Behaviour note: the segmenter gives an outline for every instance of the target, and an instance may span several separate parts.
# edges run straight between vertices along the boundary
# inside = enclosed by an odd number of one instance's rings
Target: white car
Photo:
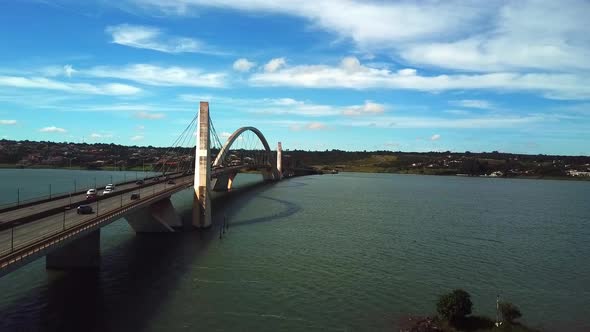
[[[103,195],[105,195],[113,193],[113,189],[108,187],[106,187],[103,191]]]
[[[97,194],[97,193],[96,189],[88,189],[86,195],[86,199],[95,199]]]
[[[107,184],[105,187],[105,190],[109,189],[111,190],[115,190],[115,185],[111,184]]]

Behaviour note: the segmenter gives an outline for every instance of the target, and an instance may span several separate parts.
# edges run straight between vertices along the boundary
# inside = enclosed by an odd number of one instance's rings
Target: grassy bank
[[[452,176],[465,172],[459,168],[449,167],[444,168],[438,167],[414,166],[394,155],[383,155],[375,154],[364,158],[352,160],[344,160],[336,163],[318,164],[312,165],[317,169],[326,171],[333,170],[337,170],[343,172],[382,173],[404,174],[427,175]],[[590,181],[590,177],[557,176],[555,175],[511,175],[500,177],[503,178],[533,179],[565,180],[580,181]],[[491,164],[499,162],[491,160]]]

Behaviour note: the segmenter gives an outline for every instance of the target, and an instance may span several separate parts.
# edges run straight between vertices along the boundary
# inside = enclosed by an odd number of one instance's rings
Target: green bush
[[[499,304],[499,308],[502,316],[504,320],[510,323],[512,323],[517,319],[521,317],[522,315],[518,307],[515,305],[509,302],[500,302]]]
[[[472,303],[470,299],[470,295],[465,291],[461,289],[456,289],[450,293],[440,296],[437,305],[437,312],[444,318],[450,322],[456,322],[462,319],[467,315],[471,314],[472,310]]]

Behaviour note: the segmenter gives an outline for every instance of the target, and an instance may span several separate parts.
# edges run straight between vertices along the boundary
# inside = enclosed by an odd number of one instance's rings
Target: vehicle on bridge
[[[132,195],[131,193],[130,200],[135,200],[140,199],[140,194],[138,193],[133,193]]]
[[[144,183],[144,181],[142,180],[137,180],[135,183],[138,185],[143,185]]]
[[[88,205],[79,205],[77,209],[77,214],[92,214],[93,212],[92,206]]]
[[[94,189],[89,189],[86,193],[86,199],[95,199],[97,195],[97,190],[93,188]]]
[[[115,191],[111,188],[108,188],[108,187],[104,189],[102,193],[103,195],[107,195],[112,193]]]
[[[105,190],[115,190],[115,185],[113,184],[108,184],[105,186]]]

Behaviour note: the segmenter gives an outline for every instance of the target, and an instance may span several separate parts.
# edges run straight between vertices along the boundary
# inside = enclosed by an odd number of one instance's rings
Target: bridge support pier
[[[262,176],[264,181],[271,181],[276,180],[276,172],[273,171],[273,169],[266,169],[261,171]]]
[[[195,160],[194,185],[194,195],[192,217],[193,226],[200,228],[208,228],[212,225],[211,212],[210,190],[211,186],[210,173],[211,166],[210,149],[210,129],[209,107],[208,102],[200,102],[200,105],[197,134],[197,144]]]
[[[147,233],[170,232],[174,232],[173,227],[182,227],[182,221],[176,212],[170,200],[170,197],[156,202],[149,206],[132,213],[125,216],[125,218],[136,233]]]
[[[282,178],[282,143],[280,142],[278,142],[277,151],[276,170],[277,168],[277,180],[281,180]]]
[[[77,239],[60,248],[57,249],[46,255],[46,269],[60,269],[64,270],[73,269],[96,269],[100,267],[100,229],[98,229],[85,236]]]
[[[212,190],[218,192],[223,192],[231,190],[234,178],[238,174],[234,173],[222,173],[212,180]]]

